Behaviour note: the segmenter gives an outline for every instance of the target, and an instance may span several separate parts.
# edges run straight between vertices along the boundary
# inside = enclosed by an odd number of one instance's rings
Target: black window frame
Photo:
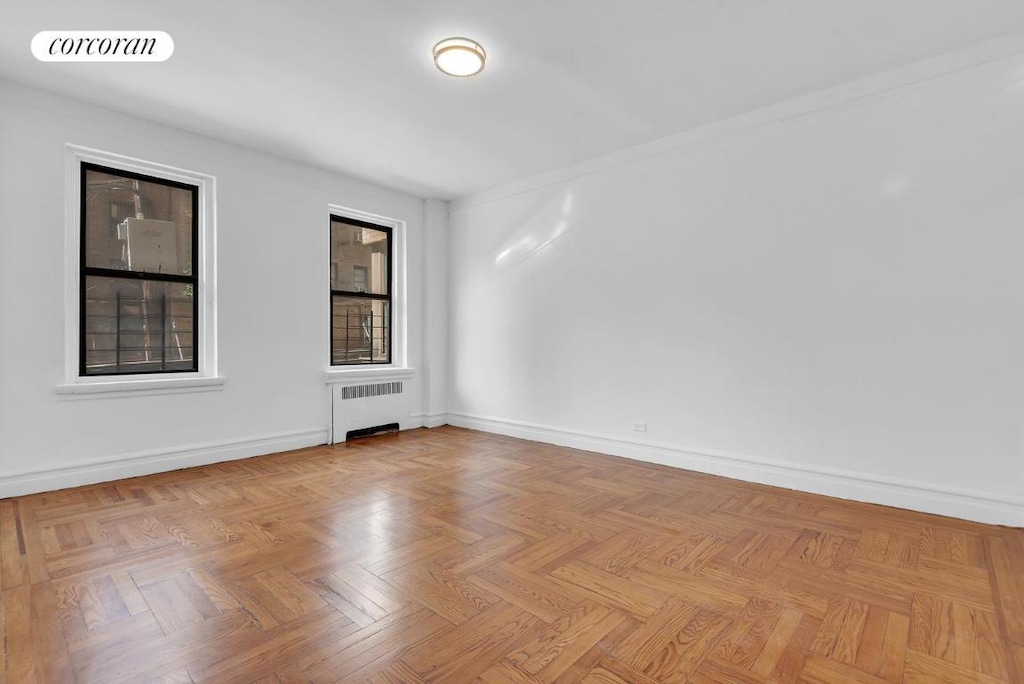
[[[194,373],[199,372],[200,347],[201,343],[199,305],[201,295],[199,272],[199,244],[200,186],[91,162],[81,161],[79,171],[80,211],[79,278],[79,377],[123,377],[135,375],[150,375]],[[157,281],[192,285],[193,314],[192,333],[192,368],[187,368],[102,372],[86,372],[86,284],[88,276],[133,280]],[[87,261],[87,171],[93,171],[172,187],[190,191],[192,196],[191,255],[191,275],[160,273],[88,266]]]
[[[393,344],[393,291],[394,233],[392,227],[333,213],[329,215],[328,230],[330,264],[333,264],[333,243],[331,228],[334,222],[370,229],[385,233],[387,245],[387,294],[380,294],[333,289],[333,282],[329,282],[329,307],[330,367],[351,366],[388,365],[392,364]],[[387,302],[387,360],[373,361],[372,348],[369,361],[349,361],[335,362],[334,309],[334,296],[341,296]]]

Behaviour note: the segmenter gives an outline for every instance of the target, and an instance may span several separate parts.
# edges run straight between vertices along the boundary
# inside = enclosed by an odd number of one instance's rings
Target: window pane
[[[85,371],[86,375],[151,372],[165,370],[185,371],[194,370],[194,346],[193,289],[191,285],[134,279],[109,278],[88,276],[85,283],[84,301],[85,305]]]
[[[332,296],[332,330],[333,364],[384,363],[389,362],[390,346],[389,323],[389,305],[387,301],[354,297]]]
[[[85,265],[93,267],[183,275],[192,274],[193,194],[198,190],[181,188],[154,181],[139,180],[86,168],[83,172],[85,177]]]
[[[352,225],[332,218],[331,225],[331,289],[352,292],[367,292],[375,294],[388,294],[388,268],[389,244],[388,232]]]

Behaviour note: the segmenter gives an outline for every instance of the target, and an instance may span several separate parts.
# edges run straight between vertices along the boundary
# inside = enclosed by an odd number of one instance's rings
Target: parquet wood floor
[[[446,427],[0,501],[0,619],[4,637],[0,669],[9,684],[77,682],[241,682],[450,683],[743,684],[1022,683],[1024,675],[1024,532],[827,498]]]

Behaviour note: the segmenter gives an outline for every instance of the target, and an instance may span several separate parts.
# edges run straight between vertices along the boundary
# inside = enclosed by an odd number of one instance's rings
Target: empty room
[[[721,1],[615,0],[377,0],[136,3],[7,0],[0,12],[0,684],[472,684],[1024,684],[1024,5],[1018,0]]]

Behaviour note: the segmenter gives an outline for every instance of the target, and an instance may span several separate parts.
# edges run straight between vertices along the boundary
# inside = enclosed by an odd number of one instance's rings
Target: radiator
[[[397,423],[400,429],[407,427],[410,415],[410,408],[403,381],[387,381],[353,385],[333,385],[332,443],[344,442],[349,431],[363,430],[389,424]]]

